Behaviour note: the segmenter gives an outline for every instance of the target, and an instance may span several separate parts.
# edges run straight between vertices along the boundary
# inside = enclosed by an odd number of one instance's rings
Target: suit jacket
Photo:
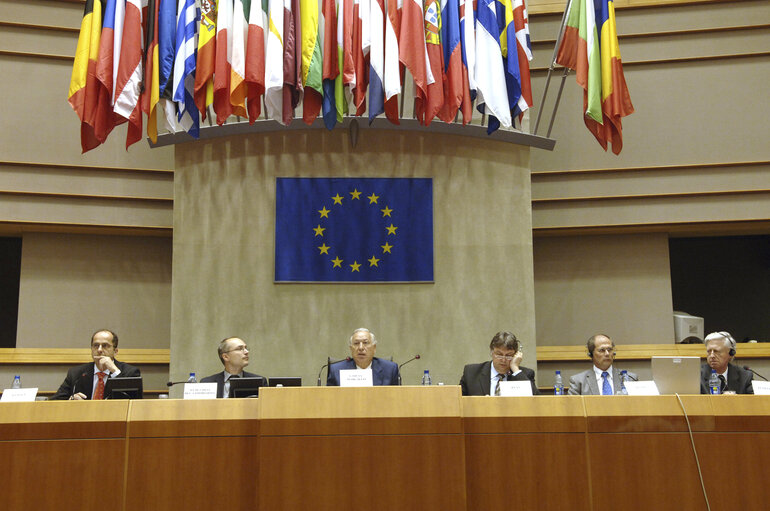
[[[86,395],[87,399],[92,399],[93,386],[94,362],[90,362],[69,369],[64,381],[56,393],[49,399],[54,400],[64,400],[69,399],[75,393],[80,392]],[[114,362],[120,371],[120,374],[116,377],[137,377],[141,376],[140,371],[138,368],[129,364],[114,360]]]
[[[734,391],[738,394],[754,394],[752,382],[754,374],[729,362],[728,367],[728,374],[726,390],[730,390]],[[703,363],[701,369],[701,394],[709,394],[708,381],[711,374],[711,368],[707,363]]]
[[[486,396],[490,395],[490,390],[491,369],[492,361],[489,361],[476,364],[468,364],[464,368],[460,383],[462,390],[462,395],[467,396]],[[532,369],[521,366],[521,371],[515,375],[508,375],[505,381],[530,381],[533,395],[540,394],[535,382],[535,373]]]
[[[593,368],[572,376],[569,381],[569,385],[568,394],[573,395],[601,395],[601,391],[598,386]],[[620,387],[621,382],[620,377],[621,371],[613,365],[612,374],[613,388],[616,393]],[[638,379],[636,373],[628,372],[629,377],[634,380]]]
[[[200,380],[200,383],[209,383],[213,382],[217,383],[217,398],[223,398],[224,384],[224,371],[222,371],[206,377],[205,377]],[[258,377],[263,378],[267,384],[267,379],[259,375],[243,371],[243,378],[251,378]]]
[[[374,357],[371,364],[373,383],[376,386],[393,385],[399,385],[398,378],[399,374],[398,365],[394,362]],[[355,369],[356,365],[354,360],[345,360],[332,364],[329,368],[327,378],[327,386],[340,386],[340,381],[339,372],[343,369]]]

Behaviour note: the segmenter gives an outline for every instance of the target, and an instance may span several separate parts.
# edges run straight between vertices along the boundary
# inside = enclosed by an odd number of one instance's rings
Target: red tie
[[[104,396],[105,380],[107,373],[103,372],[98,372],[98,381],[93,399],[96,400],[103,400]]]

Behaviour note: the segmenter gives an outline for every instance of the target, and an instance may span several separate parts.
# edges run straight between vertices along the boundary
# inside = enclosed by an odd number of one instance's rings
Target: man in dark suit
[[[500,381],[530,381],[533,395],[540,394],[535,382],[535,373],[532,369],[520,366],[523,356],[519,341],[513,333],[503,331],[496,334],[490,343],[490,354],[493,360],[476,364],[468,364],[464,368],[460,383],[463,396],[479,396],[500,395],[499,386]]]
[[[701,365],[701,394],[710,394],[708,382],[713,368],[718,376],[721,384],[720,393],[727,391],[733,391],[738,394],[753,394],[752,373],[731,363],[736,351],[736,342],[727,331],[710,333],[704,340],[707,354],[707,363]]]
[[[388,385],[399,385],[398,378],[399,374],[398,365],[394,362],[374,357],[376,350],[377,341],[374,333],[365,328],[359,328],[353,332],[349,340],[349,346],[351,353],[351,358],[331,365],[328,371],[327,386],[340,386],[340,370],[359,369],[366,369],[371,368],[373,385],[377,386]]]
[[[224,366],[224,371],[202,378],[200,383],[209,383],[213,382],[217,383],[217,398],[229,398],[230,380],[234,378],[247,378],[262,377],[256,374],[245,372],[244,369],[249,363],[249,351],[245,342],[241,339],[237,337],[229,337],[224,339],[219,343],[218,350],[218,355],[220,360]]]
[[[614,395],[621,387],[621,372],[613,364],[616,354],[614,341],[604,334],[597,334],[588,339],[586,345],[588,356],[593,360],[593,368],[570,377],[568,395]],[[628,372],[629,377],[633,380],[638,380],[634,373]]]
[[[54,400],[65,400],[104,399],[104,386],[108,378],[127,377],[140,377],[140,370],[132,365],[115,360],[115,356],[118,352],[118,336],[110,330],[104,329],[93,333],[91,340],[91,354],[94,361],[71,368],[57,392],[50,398]]]

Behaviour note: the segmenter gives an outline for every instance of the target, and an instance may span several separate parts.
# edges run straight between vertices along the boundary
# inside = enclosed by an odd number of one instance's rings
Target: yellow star
[[[341,260],[338,256],[334,258],[336,259],[331,260],[333,264],[333,268],[338,267],[342,268],[341,267],[341,263],[343,262],[342,258]]]
[[[394,247],[393,246],[386,242],[386,244],[381,246],[382,250],[383,248],[383,253],[392,253],[390,249]]]
[[[391,224],[389,227],[386,227],[389,236],[391,234],[395,235],[396,233],[396,229],[399,228],[395,226],[394,227],[392,223]]]
[[[323,232],[325,229],[320,226],[320,224],[315,228],[313,229],[315,233],[315,236],[323,236]]]
[[[354,260],[354,263],[349,265],[352,269],[351,272],[360,272],[359,267],[360,269],[361,264],[357,263],[358,262]]]
[[[328,256],[328,251],[330,247],[325,245],[325,243],[323,243],[322,246],[316,247],[320,250],[320,254],[327,254]]]
[[[393,210],[386,205],[386,208],[381,210],[383,214],[383,217],[388,216],[386,217],[390,217]]]
[[[335,202],[333,203],[336,204],[342,205],[342,203],[343,197],[338,194],[337,194],[331,199]]]
[[[352,199],[356,199],[360,200],[360,196],[362,192],[357,191],[357,189],[354,189],[354,191],[350,193],[352,197]]]
[[[379,196],[378,196],[373,193],[372,194],[372,195],[366,197],[370,200],[370,204],[376,203],[374,204],[376,204],[379,198]]]
[[[378,263],[380,259],[378,259],[373,255],[368,261],[370,265],[371,268],[373,266],[376,267],[378,266],[377,262]]]
[[[329,218],[327,214],[331,211],[329,209],[328,211],[325,207],[325,205],[322,210],[318,210],[319,213],[321,218]]]

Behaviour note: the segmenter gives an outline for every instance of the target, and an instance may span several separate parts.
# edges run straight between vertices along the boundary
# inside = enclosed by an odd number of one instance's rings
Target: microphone
[[[351,356],[350,358],[349,356],[339,360],[333,361],[328,357],[327,358],[327,363],[322,366],[319,371],[317,379],[317,386],[321,386],[321,375],[323,371],[323,369],[333,364],[344,361],[351,361]]]
[[[185,381],[179,381],[175,382],[169,381],[166,383],[167,387],[171,387],[175,385],[180,384],[187,383],[186,379]]]
[[[630,372],[626,372],[626,376],[631,380],[634,381],[638,381],[638,378],[633,377]]]
[[[744,369],[749,371],[763,379],[763,380],[768,381],[768,379],[763,376],[752,369],[748,366],[744,365],[743,368]]]
[[[74,398],[74,396],[77,392],[77,386],[81,379],[87,376],[87,372],[83,372],[75,381],[72,388],[72,394],[71,398]]]
[[[399,365],[398,366],[398,383],[399,387],[402,383],[401,374],[401,367],[414,360],[419,359],[421,358],[419,354],[416,354],[414,357]]]

